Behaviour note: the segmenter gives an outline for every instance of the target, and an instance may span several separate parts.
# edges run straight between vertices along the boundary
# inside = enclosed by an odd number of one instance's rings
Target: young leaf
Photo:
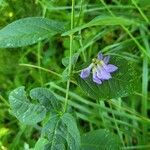
[[[70,60],[72,60],[71,64],[74,65],[76,63],[79,56],[79,53],[75,53],[72,57],[72,59]],[[66,68],[69,64],[69,57],[66,57],[62,59],[62,63]]]
[[[30,92],[30,96],[32,99],[36,99],[49,111],[57,111],[55,110],[59,111],[61,108],[60,102],[59,102],[53,94],[54,93],[49,92],[51,91],[45,88],[40,87],[38,88],[32,89]]]
[[[98,130],[92,131],[87,133],[83,135],[82,134],[81,141],[81,148],[82,146],[81,150],[119,150],[121,149],[121,145],[119,140],[118,137],[110,133],[108,130],[104,129],[100,129]]]
[[[113,58],[115,57],[111,58],[110,64],[113,64],[118,67],[118,70],[116,72],[112,73],[112,78],[108,80],[103,81],[103,83],[102,84],[98,84],[94,83],[92,79],[92,75],[91,74],[89,78],[83,79],[78,75],[75,77],[79,86],[91,97],[98,100],[102,100],[116,98],[127,96],[135,92],[139,86],[138,83],[139,78],[138,77],[138,73],[137,75],[135,64],[132,63],[124,59],[118,58]]]
[[[7,26],[0,30],[0,48],[18,47],[30,45],[47,38],[49,38],[59,33],[62,33],[64,30],[64,24],[57,21],[52,20],[44,18],[36,17],[28,17],[30,18],[25,18],[15,21]]]
[[[80,135],[74,118],[70,114],[66,113],[62,116],[57,116],[59,115],[52,116],[52,117],[44,127],[43,130],[43,136],[47,138],[49,140],[49,144],[48,145],[47,144],[45,149],[55,150],[59,149],[64,150],[79,150],[80,144]]]
[[[62,73],[62,77],[64,81],[67,81],[69,79],[68,70],[69,67],[67,66]]]
[[[29,101],[26,96],[26,91],[25,93],[24,87],[20,87],[16,89],[11,92],[9,96],[9,100],[13,115],[20,121],[23,123],[28,124],[35,124],[43,120],[45,116],[46,112],[46,111],[45,107],[39,104],[34,104]]]

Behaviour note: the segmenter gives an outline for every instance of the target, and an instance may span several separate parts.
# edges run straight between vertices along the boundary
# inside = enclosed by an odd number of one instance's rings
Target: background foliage
[[[71,149],[74,141],[74,149],[78,149],[79,140],[78,128],[81,136],[81,149],[86,150],[91,149],[95,150],[100,149],[150,149],[150,112],[149,93],[150,89],[149,84],[149,71],[150,49],[149,42],[150,4],[149,0],[82,0],[75,0],[75,17],[73,21],[74,29],[70,29],[71,6],[73,2],[64,0],[18,0],[0,0],[0,10],[1,14],[0,23],[0,110],[0,149],[5,150],[9,149],[14,150],[44,149],[45,143],[48,149],[53,149],[58,148],[65,149],[65,144],[69,143],[67,146]],[[104,88],[103,97],[104,101],[100,101],[92,95],[91,91],[83,86],[83,89],[77,86],[76,79],[81,87],[78,77],[79,72],[84,62],[89,62],[100,50],[105,54],[122,59],[126,59],[127,64],[117,61],[121,68],[125,82],[122,88],[119,84],[114,85],[116,89],[112,93],[118,96],[109,97],[105,96],[107,89]],[[69,98],[68,103],[68,112],[61,116],[55,114],[63,107],[67,91],[66,86],[66,82],[69,78],[68,74],[69,66],[69,57],[70,43],[69,36],[73,33],[73,55],[71,64],[73,69],[71,76],[71,82],[68,94]],[[134,89],[131,95],[121,92],[123,87],[123,91],[127,85],[130,78],[134,78]],[[49,128],[59,133],[55,138],[46,134]],[[19,95],[23,101],[19,101],[18,95],[11,90],[18,88],[23,93]],[[19,114],[24,114],[28,109],[30,114],[25,114],[25,118]],[[35,19],[31,21],[32,17],[40,18],[40,23]],[[27,17],[31,17],[30,18],[15,22],[14,21]],[[36,115],[35,122],[29,116]],[[62,145],[57,144],[57,137],[61,141]],[[48,144],[52,139],[56,142],[55,144]],[[52,24],[47,23],[47,19],[52,20]],[[11,114],[13,114],[22,122],[20,122]],[[138,74],[134,73],[134,68],[137,70]],[[14,102],[13,98],[17,101],[17,106]],[[51,114],[55,115],[49,120]],[[56,99],[55,104],[51,99]],[[67,141],[67,136],[72,141]],[[12,26],[7,24],[14,22]],[[30,29],[34,29],[30,35]],[[130,63],[130,69],[126,66]],[[124,92],[133,90],[130,88]],[[88,95],[82,91],[88,91]],[[21,105],[25,109],[19,109]],[[45,27],[41,30],[40,25]],[[44,120],[40,123],[35,123],[42,120]],[[41,89],[35,87],[45,87]],[[62,128],[57,126],[57,122]],[[51,107],[51,113],[48,112]],[[26,124],[23,125],[24,119]],[[27,97],[24,97],[25,92]],[[64,137],[60,136],[63,133]],[[34,25],[33,28],[30,24]],[[76,131],[74,134],[73,129]],[[21,85],[25,86],[25,89]]]

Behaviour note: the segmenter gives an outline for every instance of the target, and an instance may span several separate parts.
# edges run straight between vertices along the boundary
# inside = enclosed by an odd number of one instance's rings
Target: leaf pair
[[[37,142],[35,146],[34,150],[39,150],[43,149],[48,150],[55,150],[59,149],[64,150],[68,149],[69,150],[100,150],[98,149],[108,150],[111,148],[110,147],[115,150],[119,149],[120,145],[117,138],[108,131],[106,130],[100,130],[92,131],[83,135],[81,141],[80,138],[80,134],[76,124],[76,122],[74,118],[71,114],[67,113],[62,114],[58,113],[53,113],[50,118],[44,126],[43,125],[42,131],[42,135]],[[9,96],[9,100],[11,107],[13,115],[20,121],[25,124],[28,124],[33,125],[43,120],[45,117],[47,111],[54,112],[60,112],[61,110],[60,103],[56,98],[48,89],[44,88],[36,88],[30,91],[30,97],[35,100],[38,100],[39,103],[31,103],[27,97],[25,92],[24,87],[19,87],[11,92]]]
[[[37,88],[30,91],[30,97],[39,101],[40,102],[35,104],[30,102],[26,95],[26,93],[23,86],[12,91],[9,96],[9,100],[12,110],[13,115],[20,121],[23,123],[33,125],[41,121],[45,118],[46,112],[47,111],[56,111],[58,107],[59,104],[56,99],[50,91],[44,88]]]
[[[80,146],[80,135],[77,127],[76,122],[73,116],[67,113],[61,114],[61,105],[59,101],[56,98],[48,89],[44,88],[36,88],[30,91],[30,97],[35,100],[38,100],[39,103],[33,103],[27,98],[26,93],[24,89],[24,87],[19,87],[11,92],[9,96],[9,101],[11,106],[12,112],[13,115],[21,122],[25,124],[33,125],[41,121],[45,118],[46,114],[46,112],[51,112],[51,116],[48,122],[43,126],[42,131],[42,139],[43,137],[47,138],[43,141],[45,149],[49,149],[54,150],[60,148],[65,150],[66,148],[72,150],[70,149],[78,150]]]

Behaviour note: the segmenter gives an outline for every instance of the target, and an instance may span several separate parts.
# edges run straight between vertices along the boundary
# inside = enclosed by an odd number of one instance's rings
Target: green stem
[[[81,0],[80,4],[81,2],[80,7],[80,9],[77,22],[76,25],[77,26],[79,26],[81,16],[83,13],[83,0]]]
[[[38,53],[37,51],[38,55],[37,53],[38,65],[40,68],[41,64],[41,57],[40,59],[41,55],[41,42],[38,42],[37,49]],[[42,74],[41,70],[39,70],[39,75],[41,87],[43,85],[43,81]]]
[[[148,75],[149,75],[148,72],[149,69],[148,68],[149,62],[148,64],[148,59],[144,54],[143,61],[143,66],[142,81],[142,96],[143,94],[142,101],[142,106],[141,111],[143,116],[146,117],[147,117],[147,111],[148,107],[147,102],[148,98],[147,100],[148,96],[148,80],[149,82]],[[144,44],[146,49],[147,49],[147,52],[150,52],[149,50],[150,48],[148,38],[146,38],[144,30],[141,28],[140,30],[143,41]],[[147,141],[147,135],[146,137],[147,129],[147,125],[145,124],[143,124],[143,141]],[[144,143],[145,145],[145,142]]]
[[[147,17],[141,9],[137,4],[135,0],[132,0],[132,2],[138,10],[139,11],[141,15],[147,23],[149,23],[149,19]]]
[[[48,72],[54,75],[54,76],[58,76],[58,77],[62,78],[62,75],[59,74],[51,70],[38,66],[37,66],[30,64],[22,64],[24,63],[18,65],[22,66],[26,66],[27,67],[34,68]]]
[[[112,111],[112,114],[116,128],[117,131],[121,141],[124,147],[125,147],[124,141],[122,135],[120,131],[117,123],[116,120],[113,110],[111,103],[110,101],[109,104],[109,105]]]
[[[9,107],[9,104],[5,98],[0,95],[0,99],[3,103],[4,102],[5,105]]]
[[[83,48],[83,43],[82,39],[81,30],[79,32],[80,38],[79,42],[82,50],[81,52],[82,52],[84,62],[86,62],[86,58]]]
[[[37,49],[37,54],[38,66],[41,67],[41,42],[38,42]],[[42,74],[41,70],[39,70],[39,75],[41,87],[43,85],[43,81]],[[43,6],[42,9],[43,7],[42,17],[44,18],[46,14],[46,7]]]
[[[70,86],[70,77],[72,69],[72,63],[71,65],[72,60],[73,46],[73,36],[71,33],[70,38],[70,49],[69,64],[68,72],[69,80],[67,81],[66,94],[64,106],[64,112],[66,112],[68,103],[69,90]],[[71,20],[71,29],[75,28],[74,27],[74,14],[75,4],[75,0],[72,0],[72,5]]]
[[[78,20],[76,26],[78,26],[80,22],[81,15],[83,14],[83,0],[81,0],[81,4],[80,9]],[[79,41],[81,48],[82,50],[83,48],[83,43],[82,39],[81,30],[79,32],[80,40]],[[82,53],[84,62],[86,62],[86,58],[85,53],[83,50]]]

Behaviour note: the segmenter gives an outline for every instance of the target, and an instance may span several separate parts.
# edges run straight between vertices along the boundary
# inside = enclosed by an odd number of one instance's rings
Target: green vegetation
[[[149,96],[150,89],[149,84],[150,42],[150,0],[144,0],[62,0],[0,0],[0,10],[1,14],[0,23],[0,150],[102,150],[133,149],[142,150],[150,150],[150,100]],[[110,55],[110,63],[117,66],[118,70],[110,75],[113,77],[109,80],[103,80],[102,84],[97,84],[92,81],[92,71],[87,79],[83,79],[79,76],[82,70],[91,64],[93,58],[96,58],[99,51],[106,55]]]

